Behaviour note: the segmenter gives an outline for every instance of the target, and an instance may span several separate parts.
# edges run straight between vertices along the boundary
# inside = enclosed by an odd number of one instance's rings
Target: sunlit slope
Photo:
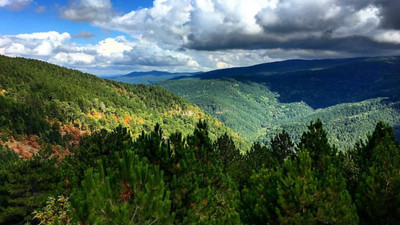
[[[46,141],[51,131],[51,125],[57,122],[61,123],[61,128],[68,126],[81,132],[86,131],[91,132],[103,129],[111,130],[118,126],[130,127],[133,136],[138,136],[142,130],[150,131],[157,122],[164,128],[166,135],[178,131],[186,134],[191,133],[199,119],[206,119],[209,123],[211,135],[215,137],[226,132],[238,137],[216,119],[205,113],[196,106],[177,96],[159,87],[150,87],[143,85],[130,85],[101,79],[95,76],[36,60],[0,56],[0,99],[2,103],[0,114],[0,134],[4,143],[19,136],[36,136]]]

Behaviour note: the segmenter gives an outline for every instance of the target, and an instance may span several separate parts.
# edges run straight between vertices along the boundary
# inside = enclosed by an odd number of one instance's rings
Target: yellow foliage
[[[86,115],[91,118],[94,119],[99,119],[103,117],[104,115],[104,113],[100,113],[96,111],[92,111],[91,113],[87,113]]]

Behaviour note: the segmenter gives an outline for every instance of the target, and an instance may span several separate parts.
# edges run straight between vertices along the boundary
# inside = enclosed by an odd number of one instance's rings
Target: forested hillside
[[[137,86],[104,80],[92,75],[50,64],[40,61],[21,58],[11,58],[0,55],[0,129],[1,145],[7,145],[25,157],[30,157],[41,148],[51,148],[55,152],[64,152],[67,145],[77,144],[80,138],[89,133],[103,129],[110,131],[119,126],[128,127],[134,137],[138,137],[142,131],[149,132],[156,123],[163,125],[166,134],[170,134],[178,130],[186,135],[195,128],[195,123],[200,119],[206,119],[210,125],[210,133],[213,138],[226,132],[233,133],[218,121],[187,101],[161,88],[142,85]],[[243,140],[236,139],[239,143]]]
[[[309,124],[298,143],[293,143],[286,131],[276,134],[271,140],[269,147],[255,143],[246,154],[242,154],[229,135],[222,135],[215,141],[211,140],[207,123],[200,121],[190,135],[184,136],[179,132],[166,136],[157,123],[153,131],[133,139],[128,129],[120,127],[111,132],[103,131],[93,133],[82,140],[77,147],[71,149],[72,153],[60,160],[42,151],[32,159],[22,160],[12,151],[0,145],[0,224],[7,224],[111,224],[261,224],[305,224],[309,225],[326,224],[351,225],[356,224],[397,224],[400,218],[399,206],[400,198],[400,146],[391,127],[384,123],[378,123],[367,141],[359,143],[345,153],[339,152],[329,142],[321,121],[317,120]]]
[[[0,224],[169,224],[338,224],[396,224],[400,219],[400,173],[400,145],[391,126],[383,122],[363,125],[363,130],[353,124],[399,117],[390,104],[396,103],[384,98],[376,98],[357,103],[346,103],[323,109],[314,110],[304,102],[287,104],[279,102],[277,94],[256,83],[242,83],[230,80],[204,82],[201,87],[189,86],[195,94],[204,88],[203,95],[216,95],[212,90],[229,93],[223,103],[236,105],[238,110],[254,109],[254,116],[243,118],[255,124],[265,118],[282,122],[275,127],[262,127],[267,145],[255,142],[248,150],[243,140],[219,122],[186,101],[158,87],[140,85],[136,86],[103,80],[91,75],[34,60],[0,57],[1,104],[0,117],[1,138],[0,153]],[[343,152],[333,145],[337,140],[352,141],[350,134],[359,135],[372,133]],[[282,127],[301,133],[294,141]],[[327,133],[323,124],[317,117],[330,121],[327,127],[334,135]],[[348,123],[344,130],[336,128],[339,123]],[[241,111],[231,111],[232,115],[241,115]],[[253,108],[246,106],[251,101]]]
[[[326,60],[294,60],[264,64],[248,67],[218,70],[196,75],[197,79],[192,78],[160,82],[156,84],[186,99],[213,115],[237,132],[251,140],[257,140],[267,143],[272,134],[285,128],[292,138],[299,140],[301,134],[306,128],[305,124],[309,121],[319,118],[325,123],[331,142],[343,150],[353,146],[356,141],[365,137],[368,131],[379,121],[385,121],[394,126],[396,134],[400,139],[400,57],[380,57],[376,58],[365,58]]]
[[[378,97],[389,97],[394,100],[400,99],[400,60],[400,56],[382,57],[339,59],[303,60],[292,60],[262,64],[253,66],[211,71],[192,76],[201,79],[207,79],[232,78],[239,81],[246,82],[250,81],[267,85],[274,92],[278,93],[280,102],[286,103],[304,101],[314,109],[326,107],[342,103],[356,102]]]

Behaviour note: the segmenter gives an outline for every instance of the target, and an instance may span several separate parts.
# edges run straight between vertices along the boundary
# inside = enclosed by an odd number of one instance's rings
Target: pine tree
[[[99,172],[96,172],[91,168],[86,171],[84,179],[80,188],[74,191],[71,196],[71,202],[74,212],[74,221],[86,224],[167,224],[172,222],[173,216],[170,212],[171,203],[169,193],[164,183],[163,174],[158,167],[151,166],[145,159],[141,159],[131,151],[128,150],[123,152],[123,156],[118,161],[118,169],[103,168],[103,162],[99,163]],[[115,157],[120,157],[117,153]]]
[[[286,161],[284,165],[285,170],[281,181],[278,185],[278,203],[277,212],[280,224],[316,224],[320,223],[327,224],[341,224],[345,225],[358,223],[358,218],[355,206],[352,202],[350,195],[346,189],[346,183],[341,173],[328,157],[324,159],[324,171],[322,176],[312,165],[312,160],[307,150],[304,149],[298,152],[298,158],[294,161]]]
[[[278,224],[278,217],[276,212],[276,208],[278,204],[278,184],[282,178],[282,172],[280,167],[278,167],[273,169],[269,168],[261,169],[260,171],[256,172],[250,177],[248,185],[242,190],[241,194],[241,198],[240,213],[242,221],[248,224]]]
[[[286,161],[284,165],[284,169],[281,180],[278,184],[277,190],[278,196],[278,202],[276,210],[279,224],[299,224],[310,225],[318,223],[315,217],[318,209],[318,181],[315,175],[315,171],[312,167],[312,160],[307,151],[303,150],[298,153],[298,159],[294,160]]]
[[[350,194],[347,189],[346,179],[344,178],[342,168],[338,164],[336,157],[326,157],[324,160],[324,169],[322,174],[316,175],[319,179],[318,187],[320,195],[319,197],[317,216],[318,220],[326,224],[358,224],[359,220],[357,213],[356,206],[353,202]]]
[[[242,156],[239,149],[237,149],[233,140],[226,132],[225,134],[218,138],[216,142],[214,144],[214,148],[217,154],[218,159],[222,164],[224,174],[230,171],[236,170],[235,166],[237,166],[238,162],[241,158]]]
[[[284,163],[285,159],[290,158],[294,156],[294,148],[293,150],[294,145],[288,133],[284,130],[280,133],[279,133],[272,138],[270,142],[271,154],[279,163]]]
[[[356,150],[359,154],[358,163],[360,170],[359,182],[355,197],[362,224],[396,224],[400,219],[400,161],[400,147],[394,135],[393,129],[380,121],[377,125],[372,135],[368,137],[367,143]]]
[[[9,161],[1,166],[0,167],[0,199],[1,203],[0,210],[0,224],[16,224],[31,221],[32,217],[31,213],[36,209],[41,208],[46,202],[48,196],[61,194],[63,190],[63,181],[60,171],[56,166],[56,158],[51,159],[43,158],[40,154],[33,157],[32,159],[24,161],[19,159]]]
[[[273,169],[265,168],[253,174],[247,187],[243,189],[242,195],[241,218],[248,224],[340,224],[358,224],[358,219],[355,206],[346,188],[345,180],[335,164],[331,162],[330,158],[324,158],[324,170],[323,174],[314,168],[311,158],[307,150],[303,149],[298,152],[298,157],[291,159],[285,161],[282,168],[278,166]]]
[[[211,140],[208,135],[208,127],[206,121],[200,121],[197,126],[193,134],[187,138],[187,148],[183,145],[175,146],[175,156],[184,156],[177,162],[176,175],[173,179],[171,185],[171,190],[173,194],[172,199],[178,198],[175,204],[177,208],[177,213],[178,223],[189,224],[240,224],[239,213],[235,210],[238,203],[237,199],[239,194],[235,185],[229,177],[222,172],[222,165],[218,160],[217,154],[214,149]]]
[[[300,142],[297,149],[298,151],[305,147],[309,152],[314,167],[318,170],[323,169],[323,158],[326,156],[332,156],[336,155],[336,151],[335,147],[331,147],[328,141],[327,135],[323,127],[322,122],[318,119],[317,121],[311,122],[308,127],[308,131],[304,132],[301,137]]]

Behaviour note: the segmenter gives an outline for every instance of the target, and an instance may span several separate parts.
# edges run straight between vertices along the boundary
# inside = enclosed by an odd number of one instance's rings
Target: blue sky
[[[357,0],[353,1],[337,0],[191,0],[132,0],[128,1],[118,0],[0,0],[0,54],[40,59],[45,61],[99,75],[125,74],[134,71],[160,70],[167,71],[201,71],[238,66],[244,66],[273,61],[295,58],[331,58],[361,56],[400,55],[400,14],[396,12],[400,7],[400,1],[374,0],[369,1]]]
[[[110,30],[106,32],[99,27],[92,26],[90,23],[69,21],[60,17],[60,11],[62,7],[68,4],[68,0],[36,0],[20,9],[16,10],[8,9],[5,7],[0,8],[0,16],[2,23],[0,23],[0,34],[16,35],[23,33],[45,32],[53,30],[60,32],[67,32],[71,34],[77,34],[83,31],[90,32],[96,35],[96,37],[89,39],[81,39],[75,40],[79,43],[93,43],[104,39],[108,37],[122,35],[121,32]],[[117,12],[125,13],[142,8],[151,7],[153,2],[150,0],[145,0],[139,1],[135,0],[131,1],[126,1],[120,0],[112,2],[113,7]],[[37,12],[42,8],[44,12]]]

